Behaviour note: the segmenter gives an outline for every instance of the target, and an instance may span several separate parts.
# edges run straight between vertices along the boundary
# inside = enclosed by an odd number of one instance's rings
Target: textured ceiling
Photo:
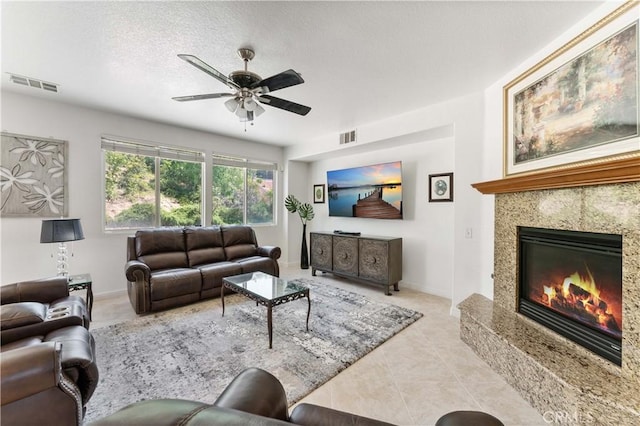
[[[2,89],[217,133],[283,146],[312,142],[317,136],[343,132],[364,124],[486,88],[603,3],[599,1],[521,1],[309,2],[2,2]],[[224,98],[180,103],[170,99],[175,96],[228,91],[226,86],[178,58],[177,53],[194,54],[225,75],[244,66],[235,50],[251,46],[257,53],[248,68],[264,78],[291,68],[302,74],[305,84],[280,90],[273,95],[312,107],[306,118],[270,107],[247,128],[224,108]],[[8,72],[60,84],[57,94],[9,83]]]

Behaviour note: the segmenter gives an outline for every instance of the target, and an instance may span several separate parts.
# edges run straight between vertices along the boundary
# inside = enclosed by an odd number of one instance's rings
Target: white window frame
[[[244,175],[244,189],[243,212],[243,224],[248,225],[253,227],[258,226],[276,226],[276,216],[277,212],[276,207],[277,194],[276,190],[277,186],[277,173],[278,167],[277,163],[241,158],[223,154],[213,154],[211,167],[218,166],[225,166],[243,168],[245,172]],[[248,195],[247,184],[247,169],[268,170],[273,171],[273,184],[272,186],[273,198],[272,221],[269,223],[247,224],[247,199]],[[213,205],[208,205],[207,209],[213,210]],[[211,225],[212,213],[209,222]],[[214,182],[209,183],[213,186]]]
[[[201,222],[203,225],[206,221],[206,191],[210,191],[205,183],[207,174],[205,164],[205,153],[187,148],[156,145],[151,142],[136,141],[132,139],[103,135],[101,139],[103,176],[102,185],[102,225],[104,233],[130,232],[133,228],[107,228],[105,211],[106,203],[106,184],[105,180],[106,176],[106,159],[104,153],[107,151],[141,155],[155,158],[155,179],[156,183],[155,188],[155,222],[151,228],[159,228],[161,219],[160,210],[160,161],[164,159],[184,161],[200,163],[202,171],[201,176],[202,181],[201,186]]]

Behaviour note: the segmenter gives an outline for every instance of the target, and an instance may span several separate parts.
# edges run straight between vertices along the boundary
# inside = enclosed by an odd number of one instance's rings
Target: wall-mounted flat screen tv
[[[402,161],[392,162],[332,171],[327,171],[327,179],[329,216],[374,218],[385,219],[402,219],[403,215],[402,202]]]

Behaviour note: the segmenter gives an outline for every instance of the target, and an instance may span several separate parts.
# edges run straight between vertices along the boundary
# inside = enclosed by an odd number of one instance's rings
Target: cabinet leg
[[[316,276],[316,269],[312,267],[312,276]]]
[[[394,291],[398,292],[399,290],[399,285],[400,284],[396,283],[394,285]]]

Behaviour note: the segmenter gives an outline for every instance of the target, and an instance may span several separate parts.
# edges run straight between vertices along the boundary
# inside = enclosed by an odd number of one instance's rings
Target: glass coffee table
[[[306,297],[308,302],[308,308],[306,322],[306,330],[308,331],[308,325],[310,313],[311,303],[309,295],[309,288],[297,283],[288,281],[262,272],[254,272],[252,273],[242,274],[223,278],[223,288],[221,289],[222,315],[224,316],[225,305],[224,300],[224,288],[228,288],[249,298],[259,304],[267,307],[267,320],[269,340],[269,349],[272,349],[272,307],[295,300]]]

